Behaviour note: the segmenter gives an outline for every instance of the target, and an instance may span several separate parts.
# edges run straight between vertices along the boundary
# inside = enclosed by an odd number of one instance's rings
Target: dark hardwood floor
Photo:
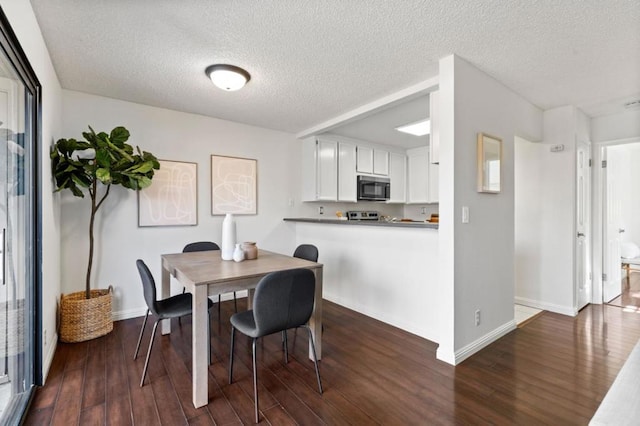
[[[512,332],[456,367],[437,361],[435,344],[326,301],[324,318],[323,357],[320,368],[325,393],[318,395],[312,361],[308,361],[306,332],[289,333],[290,362],[284,365],[279,335],[269,336],[259,347],[259,387],[262,424],[340,425],[345,424],[361,425],[516,424],[549,424],[556,425],[587,424],[640,336],[640,315],[613,306],[588,306],[575,318],[545,312],[527,325]],[[231,386],[227,382],[230,302],[223,302],[221,322],[214,308],[212,329],[215,360],[209,371],[209,405],[196,410],[191,403],[190,317],[174,322],[171,335],[158,338],[152,356],[146,386],[138,387],[145,356],[134,362],[132,358],[142,318],[117,322],[111,334],[93,341],[75,344],[59,343],[46,385],[38,390],[30,410],[27,425],[125,425],[129,424],[208,425],[253,424],[250,342],[243,336],[237,334],[235,381]],[[142,347],[146,350],[150,333],[149,329]],[[244,308],[245,302],[239,300],[239,309]]]
[[[611,305],[624,307],[629,310],[636,310],[640,311],[640,271],[636,270],[631,270],[629,276],[621,279],[621,295],[608,302]]]

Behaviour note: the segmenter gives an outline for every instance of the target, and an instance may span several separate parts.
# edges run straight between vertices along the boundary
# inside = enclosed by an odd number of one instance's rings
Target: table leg
[[[253,306],[253,299],[255,291],[255,288],[249,288],[251,289],[247,289],[247,310],[251,310]]]
[[[192,354],[193,366],[192,370],[193,394],[193,403],[196,408],[204,406],[208,404],[208,357],[207,344],[210,344],[209,339],[207,322],[209,322],[207,298],[207,287],[203,285],[196,287],[193,299],[192,330]]]
[[[315,344],[316,353],[318,360],[322,357],[322,293],[323,275],[323,270],[321,266],[320,268],[315,268],[314,272],[316,281],[314,310],[310,319],[309,324],[314,340]],[[309,358],[313,360],[311,341],[309,344]]]
[[[161,274],[161,280],[160,299],[164,299],[170,297],[170,272],[164,267],[162,267]],[[171,323],[168,319],[162,321],[161,326],[161,335],[169,334],[171,331]]]

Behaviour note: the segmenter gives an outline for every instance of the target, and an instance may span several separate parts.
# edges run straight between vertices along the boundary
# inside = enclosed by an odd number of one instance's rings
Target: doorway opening
[[[611,144],[601,148],[601,155],[604,161],[602,171],[602,258],[603,273],[602,278],[602,301],[607,304],[617,306],[640,313],[640,241],[640,198],[634,195],[638,192],[637,184],[640,180],[640,171],[636,166],[640,160],[640,141],[627,143]]]

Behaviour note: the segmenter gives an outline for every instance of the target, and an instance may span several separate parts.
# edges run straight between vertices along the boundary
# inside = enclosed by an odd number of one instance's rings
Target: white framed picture
[[[152,184],[148,187],[138,192],[138,226],[142,227],[165,226],[190,226],[197,225],[197,163],[164,160],[160,160],[160,169],[154,173]]]
[[[257,214],[257,160],[252,159],[215,155],[211,155],[211,215],[223,215],[229,213],[243,215]]]

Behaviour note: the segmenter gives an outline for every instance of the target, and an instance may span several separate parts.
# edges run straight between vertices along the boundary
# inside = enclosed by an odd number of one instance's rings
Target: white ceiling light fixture
[[[206,67],[205,73],[218,88],[228,91],[235,91],[241,89],[251,78],[250,74],[245,70],[236,66],[225,64],[217,64]]]
[[[395,128],[395,130],[406,133],[416,136],[422,136],[430,134],[430,119],[427,119],[412,123],[401,126]]]

